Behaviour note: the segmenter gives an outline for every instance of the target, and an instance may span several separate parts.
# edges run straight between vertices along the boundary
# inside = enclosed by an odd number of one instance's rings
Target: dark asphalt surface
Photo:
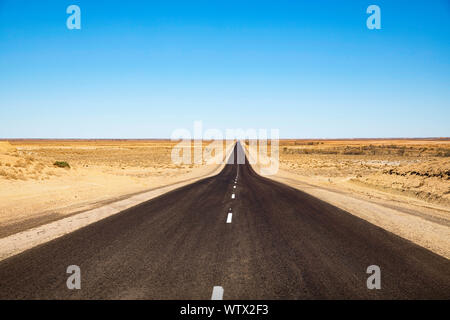
[[[0,262],[0,299],[211,299],[213,286],[223,286],[225,299],[450,299],[450,261],[333,206],[295,189],[256,175],[249,163],[226,165],[221,174],[173,191],[50,242]],[[68,265],[78,265],[81,269],[81,290],[69,290],[66,286]],[[368,265],[378,265],[381,269],[381,290],[369,290],[366,286]],[[230,207],[233,213],[232,224],[225,223]],[[237,189],[232,188],[238,170]],[[231,199],[232,191],[236,189],[236,199]]]

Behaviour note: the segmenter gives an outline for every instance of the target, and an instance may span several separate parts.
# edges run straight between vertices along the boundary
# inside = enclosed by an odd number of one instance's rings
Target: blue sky
[[[165,138],[178,128],[192,129],[194,120],[202,120],[204,128],[246,128],[279,129],[283,138],[423,137],[450,136],[450,5],[448,1],[250,1],[240,0],[212,1],[44,1],[0,0],[0,138]],[[66,26],[66,9],[71,3],[81,7],[81,30],[68,30]],[[371,3],[381,7],[381,30],[369,30],[366,26],[366,9]]]

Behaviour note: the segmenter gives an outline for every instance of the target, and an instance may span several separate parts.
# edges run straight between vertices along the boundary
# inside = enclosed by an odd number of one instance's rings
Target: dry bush
[[[22,159],[21,159],[15,163],[14,166],[16,168],[25,168],[27,167],[27,163]]]
[[[62,168],[66,168],[69,169],[70,167],[69,163],[68,163],[65,161],[56,161],[52,164],[56,167]]]
[[[39,162],[40,163],[37,163],[34,167],[34,171],[37,172],[42,172],[42,171],[45,167],[45,165],[44,164]]]
[[[16,174],[14,173],[9,173],[7,176],[8,180],[9,179],[17,180],[18,178]]]

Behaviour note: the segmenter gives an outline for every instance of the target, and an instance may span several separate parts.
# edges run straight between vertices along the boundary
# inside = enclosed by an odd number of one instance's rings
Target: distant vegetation
[[[380,155],[387,156],[385,155],[398,156],[411,156],[415,157],[420,156],[449,157],[450,155],[450,149],[437,147],[436,148],[430,147],[414,147],[410,146],[388,145],[374,146],[376,145],[364,145],[362,146],[340,146],[316,148],[304,148],[282,147],[282,152],[286,154],[332,154],[339,155],[337,154],[350,155]]]
[[[55,163],[54,161],[54,166],[62,168],[70,168],[70,166],[67,162],[63,161],[56,161]]]

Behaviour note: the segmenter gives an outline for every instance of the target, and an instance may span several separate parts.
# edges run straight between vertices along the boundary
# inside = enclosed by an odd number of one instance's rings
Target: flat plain
[[[299,189],[334,205],[370,222],[446,257],[450,257],[450,139],[394,139],[314,140],[279,140],[279,172],[271,178]],[[0,142],[0,238],[81,212],[102,206],[138,193],[204,176],[213,171],[217,166],[204,163],[174,164],[171,158],[171,153],[177,142],[166,140],[14,140]],[[211,149],[210,142],[203,141],[201,152]],[[191,154],[195,153],[195,147],[191,144]]]
[[[327,202],[369,222],[450,259],[450,142],[448,138],[438,139],[363,139],[331,140],[279,140],[279,169],[277,173],[267,177],[308,193],[313,196]],[[258,161],[256,168],[264,167],[264,161]],[[257,152],[247,141],[247,149]]]
[[[178,142],[167,140],[12,140],[0,142],[0,237],[2,237],[59,219],[65,216],[88,210],[141,192],[187,180],[193,179],[209,173],[217,166],[204,162],[185,164],[174,164],[170,154]],[[201,151],[206,152],[208,143],[196,145],[191,144],[191,155],[201,146]]]
[[[344,186],[363,187],[386,192],[395,195],[401,195],[439,205],[450,207],[450,139],[404,139],[388,140],[378,139],[374,140],[287,140],[280,142],[280,156],[281,168],[311,179],[319,180]]]

